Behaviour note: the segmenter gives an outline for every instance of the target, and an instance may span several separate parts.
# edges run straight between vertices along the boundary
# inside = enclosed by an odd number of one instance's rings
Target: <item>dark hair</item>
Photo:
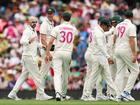
[[[62,15],[62,16],[65,22],[66,21],[70,21],[71,17],[71,14],[67,12],[64,12]]]
[[[100,25],[104,25],[111,26],[111,23],[109,19],[104,19],[106,18],[100,20]]]
[[[133,16],[133,14],[131,10],[127,10],[124,14],[126,18],[132,18]]]
[[[46,11],[48,14],[51,13],[55,13],[55,9],[52,7],[50,7],[46,9]]]

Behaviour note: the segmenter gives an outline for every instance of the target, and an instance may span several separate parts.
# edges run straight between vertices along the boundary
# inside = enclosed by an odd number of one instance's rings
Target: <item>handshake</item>
[[[114,61],[110,58],[108,58],[108,63],[110,64],[114,64]]]
[[[47,62],[52,61],[52,57],[53,58],[51,54],[49,53],[47,53],[45,59],[46,63],[49,63]]]

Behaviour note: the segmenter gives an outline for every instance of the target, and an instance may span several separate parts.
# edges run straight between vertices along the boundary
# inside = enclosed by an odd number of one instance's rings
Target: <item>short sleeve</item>
[[[46,36],[47,32],[47,23],[45,22],[43,22],[40,27],[40,34],[45,34]]]
[[[129,36],[133,36],[136,37],[136,26],[132,24],[130,28],[129,29]]]
[[[51,36],[55,37],[56,39],[57,37],[57,27],[54,27],[51,32]]]

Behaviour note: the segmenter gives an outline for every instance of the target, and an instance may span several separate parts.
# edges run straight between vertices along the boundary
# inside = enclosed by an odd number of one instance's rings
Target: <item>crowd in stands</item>
[[[50,6],[54,7],[55,9],[55,15],[54,17],[55,25],[58,25],[61,21],[61,15],[63,11],[68,11],[73,14],[72,15],[72,19],[71,20],[72,24],[76,26],[79,31],[79,40],[75,49],[73,52],[70,73],[68,88],[69,90],[80,89],[83,87],[84,79],[86,71],[86,64],[84,59],[84,55],[87,47],[87,41],[89,33],[89,31],[97,25],[98,19],[100,16],[104,16],[108,18],[113,17],[111,16],[118,15],[123,16],[123,12],[128,9],[130,9],[133,11],[134,17],[133,23],[137,26],[137,34],[138,54],[138,58],[137,58],[140,64],[140,3],[137,2],[137,3],[130,6],[125,0],[71,0],[67,1],[63,0],[11,0],[0,0],[0,89],[12,89],[17,79],[21,73],[22,72],[21,59],[22,49],[20,44],[19,43],[22,33],[26,26],[28,22],[28,17],[31,16],[37,16],[38,18],[38,24],[36,28],[39,36],[39,27],[43,20],[46,16],[46,9]],[[32,79],[29,77],[23,85],[22,84],[21,90],[25,89],[28,90],[33,90],[36,88],[34,83]],[[50,71],[49,75],[46,78],[46,89],[52,90],[53,88],[53,73]],[[135,89],[140,89],[140,78],[139,76],[137,83],[134,88]],[[39,67],[41,59],[39,56]]]

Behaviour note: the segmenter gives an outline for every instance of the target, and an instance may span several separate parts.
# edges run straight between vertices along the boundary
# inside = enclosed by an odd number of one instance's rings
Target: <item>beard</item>
[[[37,27],[36,26],[36,24],[32,23],[31,26],[33,28]]]

